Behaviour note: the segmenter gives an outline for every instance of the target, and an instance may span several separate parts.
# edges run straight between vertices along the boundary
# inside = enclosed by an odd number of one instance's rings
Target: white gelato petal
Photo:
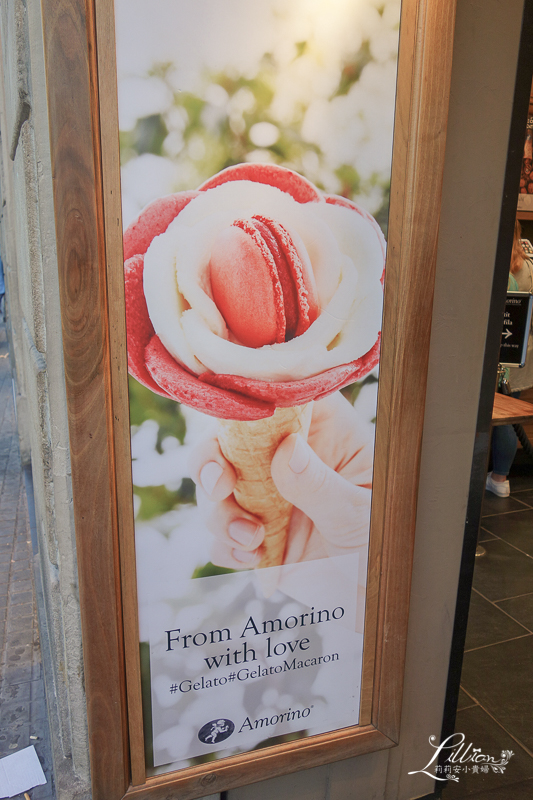
[[[316,283],[320,305],[322,309],[326,308],[333,296],[339,285],[343,261],[341,252],[334,236],[319,216],[313,213],[311,206],[324,206],[327,204],[307,204],[306,209],[311,212],[302,219],[299,232],[311,262]]]
[[[351,259],[345,256],[340,256],[339,260],[342,264],[342,270],[338,287],[330,301],[313,324],[301,335],[288,342],[273,345],[273,350],[287,352],[304,350],[309,353],[311,348],[318,346],[327,347],[341,331],[352,315],[352,309],[358,297],[357,292],[359,276]],[[357,342],[353,341],[354,346],[357,350]],[[355,354],[352,358],[358,358]]]
[[[255,378],[260,380],[283,381],[298,379],[323,370],[322,363],[328,354],[325,346],[320,354],[313,352],[311,360],[308,352],[300,351],[289,353],[270,346],[254,349],[241,346],[215,336],[207,327],[199,315],[191,309],[182,316],[182,325],[188,340],[194,343],[196,351],[201,355],[209,369],[218,374],[232,374]]]
[[[180,318],[185,306],[183,298],[178,289],[175,272],[175,264],[176,254],[172,258],[168,259],[168,250],[165,235],[160,235],[153,240],[144,258],[144,271],[143,276],[144,292],[149,315],[155,330],[165,347],[177,360],[196,374],[205,371],[190,349],[184,336],[180,323]]]
[[[209,263],[215,239],[219,232],[232,223],[233,219],[227,215],[217,215],[218,219],[201,220],[192,230],[182,225],[173,226],[168,237],[166,257],[172,259],[174,253],[179,255],[175,259],[176,276],[179,288],[189,305],[201,315],[214,333],[224,338],[228,338],[228,331],[224,320],[212,298],[209,270]]]
[[[383,257],[380,239],[376,230],[366,219],[356,212],[346,207],[327,203],[321,204],[310,204],[310,213],[324,222],[334,237],[341,252],[350,257],[359,271],[363,282],[360,286],[364,285],[364,276],[381,278],[383,267]]]
[[[191,227],[204,219],[220,215],[221,211],[231,212],[233,218],[246,217],[259,213],[273,218],[282,223],[290,224],[288,217],[292,214],[298,214],[305,207],[293,199],[291,195],[273,186],[245,180],[246,181],[231,181],[199,194],[179,215],[179,223]]]

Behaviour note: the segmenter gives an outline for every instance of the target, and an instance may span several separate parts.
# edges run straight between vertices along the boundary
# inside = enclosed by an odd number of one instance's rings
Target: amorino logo
[[[248,715],[240,726],[238,733],[274,726],[280,723],[290,721],[301,719],[305,719],[309,717],[314,707],[313,705],[303,709],[294,709],[290,708],[286,711],[279,714],[275,714],[271,716],[259,717],[252,720]]]
[[[205,744],[216,744],[223,741],[231,736],[234,731],[235,727],[234,723],[230,720],[221,718],[220,719],[212,720],[203,725],[198,733],[198,737],[201,742]]]
[[[422,773],[438,781],[459,781],[460,773],[487,773],[491,770],[495,773],[503,774],[507,765],[514,753],[509,750],[502,750],[499,758],[483,753],[481,748],[475,748],[472,743],[466,744],[466,736],[462,733],[456,733],[451,735],[440,744],[436,744],[437,740],[433,734],[429,738],[429,743],[434,749],[433,755],[425,766],[421,769],[409,772],[410,775]]]

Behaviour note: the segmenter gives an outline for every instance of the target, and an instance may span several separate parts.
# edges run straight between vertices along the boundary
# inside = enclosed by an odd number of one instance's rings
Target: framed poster
[[[440,198],[454,17],[454,2],[349,0],[323,4],[308,0],[96,0],[55,3],[43,0],[60,277],[94,797],[105,798],[193,797],[394,745],[398,736],[439,205],[424,198]]]

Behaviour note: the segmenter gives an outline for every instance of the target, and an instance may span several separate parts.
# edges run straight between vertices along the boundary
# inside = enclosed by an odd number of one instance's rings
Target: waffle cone
[[[278,446],[290,433],[297,433],[307,440],[311,419],[313,402],[304,405],[286,408],[277,408],[272,417],[255,421],[219,420],[218,439],[223,455],[233,465],[237,475],[237,482],[234,492],[235,499],[241,507],[261,520],[265,528],[262,557],[258,567],[262,568],[281,565],[284,561],[289,523],[293,506],[279,494],[271,476],[271,463]]]

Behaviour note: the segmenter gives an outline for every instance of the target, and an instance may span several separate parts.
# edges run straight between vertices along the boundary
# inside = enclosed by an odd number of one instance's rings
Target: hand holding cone
[[[313,403],[301,406],[277,409],[274,415],[267,419],[249,422],[225,420],[219,420],[218,439],[223,455],[234,467],[237,477],[237,484],[234,491],[235,498],[241,507],[260,519],[265,529],[262,557],[258,567],[269,567],[283,564],[286,547],[288,528],[293,506],[279,494],[271,475],[271,465],[273,456],[281,442],[291,433],[299,433],[306,441],[311,421]]]

